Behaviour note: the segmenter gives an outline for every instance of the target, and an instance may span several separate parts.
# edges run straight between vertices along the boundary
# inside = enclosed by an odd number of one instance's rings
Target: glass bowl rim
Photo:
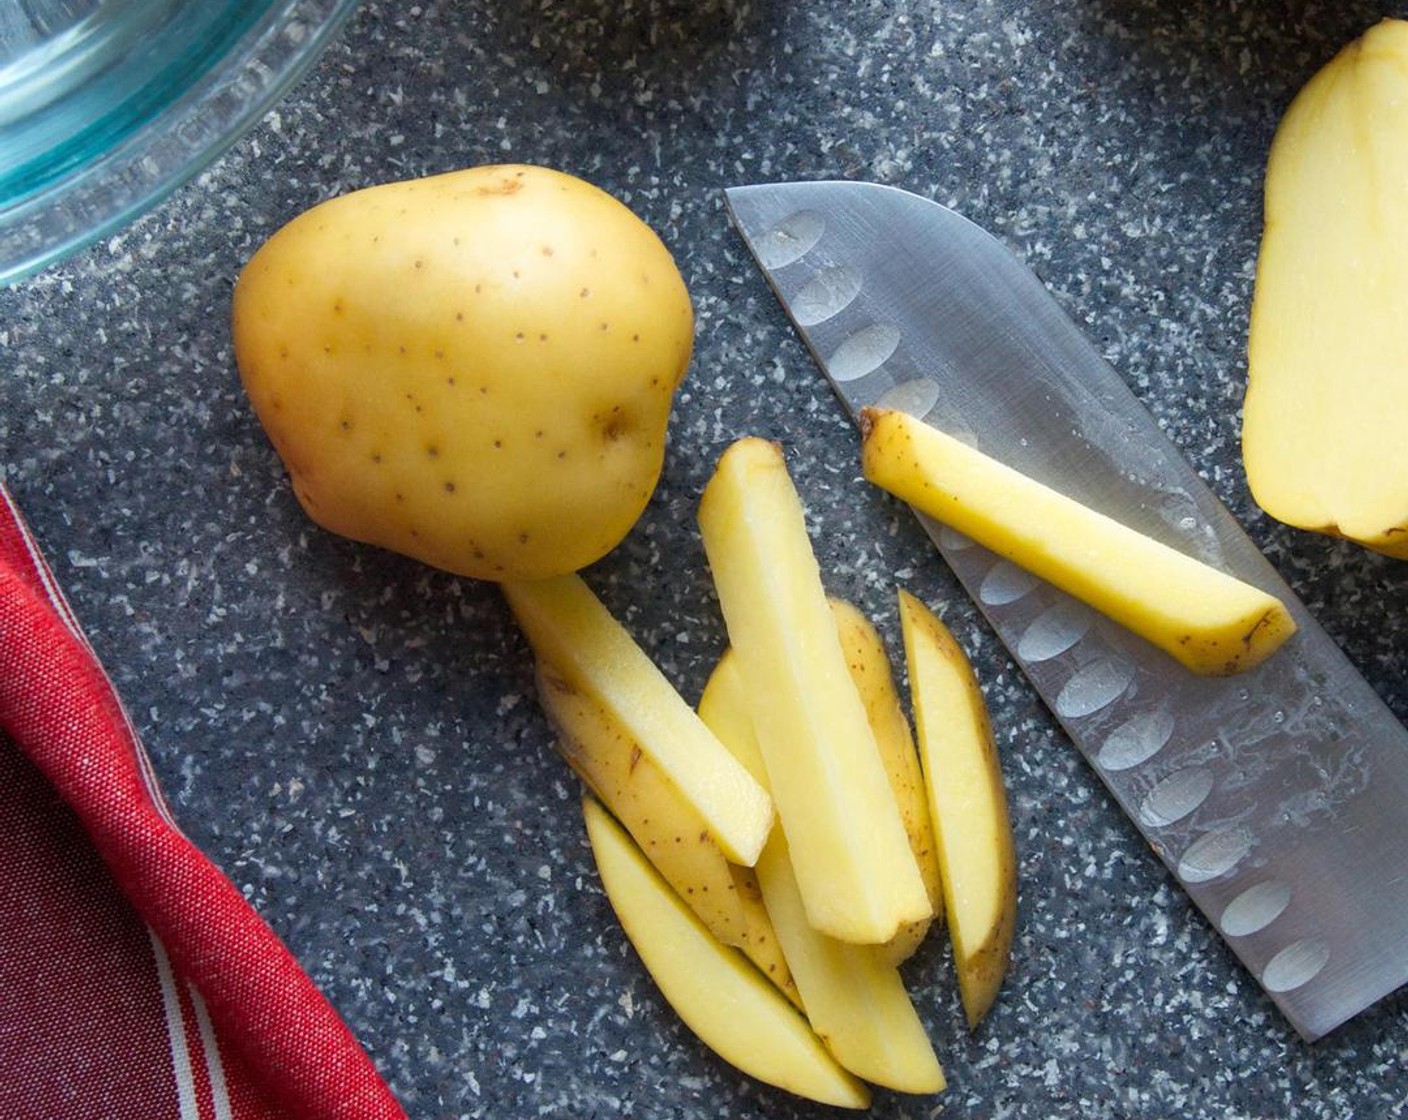
[[[311,67],[343,27],[359,0],[273,0],[257,21],[170,103],[110,149],[42,189],[0,209],[0,286],[16,283],[119,230],[197,176],[244,136]]]

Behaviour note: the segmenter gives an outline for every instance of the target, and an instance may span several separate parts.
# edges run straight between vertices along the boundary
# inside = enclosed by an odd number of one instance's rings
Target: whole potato
[[[233,326],[236,360],[254,410],[288,469],[298,501],[316,522],[340,534],[389,548],[459,574],[493,580],[545,578],[582,568],[611,550],[638,520],[659,479],[672,400],[692,353],[693,315],[688,291],[670,255],[655,233],[620,202],[578,178],[545,168],[507,165],[482,167],[356,191],[314,207],[275,233],[248,262],[234,291]]]

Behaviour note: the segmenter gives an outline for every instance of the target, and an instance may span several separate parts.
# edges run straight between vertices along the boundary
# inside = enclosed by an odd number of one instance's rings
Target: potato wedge
[[[886,957],[898,965],[912,955],[935,922],[942,922],[943,898],[937,855],[930,819],[927,794],[915,741],[895,685],[891,664],[879,632],[856,606],[833,596],[831,605],[850,673],[862,700],[892,788],[909,843],[921,873],[934,914],[903,926],[886,945]]]
[[[538,698],[557,734],[558,750],[595,796],[614,814],[667,882],[720,942],[742,948],[751,932],[733,868],[698,814],[641,748],[639,742],[597,701],[577,689],[554,667],[539,660],[536,669]]]
[[[589,798],[583,801],[585,823],[604,889],[628,937],[665,999],[703,1042],[738,1069],[765,1082],[822,1103],[857,1109],[869,1106],[869,1090],[834,1060],[801,1014],[738,950],[720,944],[674,892],[602,805]]]
[[[770,797],[713,735],[635,641],[575,573],[543,581],[501,584],[503,593],[537,657],[554,666],[575,689],[597,700],[636,740],[642,750],[697,811],[726,856],[734,862],[752,866],[774,821]]]
[[[1297,628],[1289,612],[1275,597],[1134,530],[986,456],[966,444],[901,411],[871,408],[863,409],[863,468],[866,479],[1083,601],[1160,648],[1195,673],[1224,676],[1253,668],[1276,650]]]
[[[967,658],[944,624],[913,595],[900,591],[900,611],[918,739],[928,791],[961,999],[970,1028],[976,1027],[992,1005],[1008,969],[1016,921],[1017,887],[1015,848],[1002,777],[984,698]]]
[[[773,830],[755,869],[768,911],[811,1025],[841,1065],[868,1081],[907,1093],[936,1093],[946,1087],[942,1068],[886,946],[853,944],[837,940],[813,928],[805,908],[782,828]],[[704,709],[721,739],[760,782],[767,780],[767,770],[751,718],[754,707],[733,656],[727,653],[715,668],[704,694],[710,699]]]
[[[815,927],[842,940],[874,944],[890,940],[901,926],[931,914],[925,886],[907,840],[863,705],[851,680],[805,525],[803,510],[779,447],[764,440],[745,437],[726,450],[704,492],[697,516],[730,639],[742,672],[764,702],[752,713],[808,913]]]

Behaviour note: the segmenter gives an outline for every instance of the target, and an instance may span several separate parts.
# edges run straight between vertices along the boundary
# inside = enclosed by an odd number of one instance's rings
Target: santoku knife
[[[1066,731],[1189,895],[1304,1038],[1317,1038],[1408,981],[1408,733],[1315,621],[1126,385],[1022,262],[993,237],[946,207],[895,188],[855,181],[749,185],[726,191],[731,216],[813,356],[853,415],[870,403],[902,408],[1072,497],[1275,595],[1290,608],[1300,629],[1283,648],[1252,672],[1225,678],[1199,677],[1147,643],[976,544],[921,516],[939,550]]]

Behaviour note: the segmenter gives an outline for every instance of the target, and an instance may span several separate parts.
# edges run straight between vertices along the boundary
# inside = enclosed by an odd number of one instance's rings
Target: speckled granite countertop
[[[854,436],[727,222],[719,189],[728,183],[848,176],[890,182],[954,205],[1021,253],[1092,336],[1401,718],[1408,717],[1408,566],[1273,524],[1249,502],[1236,448],[1264,157],[1279,111],[1319,63],[1395,5],[1294,0],[989,0],[928,4],[864,0],[581,0],[529,5],[431,1],[366,4],[308,80],[226,158],[129,230],[0,296],[0,470],[31,520],[139,724],[181,822],[285,938],[362,1039],[413,1117],[786,1117],[811,1111],[730,1071],[694,1042],[652,990],[600,895],[577,811],[575,784],[555,757],[534,700],[526,651],[494,590],[330,537],[305,520],[236,383],[226,317],[233,278],[259,241],[300,210],[338,191],[489,160],[542,162],[577,172],[620,196],[663,233],[690,283],[699,313],[696,358],[678,402],[664,482],[638,530],[589,577],[691,698],[724,640],[694,523],[695,502],[718,451],[745,430],[785,442],[833,589],[858,601],[896,638],[892,590],[897,579],[940,608],[975,657],[994,711],[1018,835],[1022,897],[1012,978],[988,1023],[968,1037],[940,938],[908,973],[952,1082],[941,1103],[879,1095],[881,1117],[1387,1117],[1408,1102],[1408,1004],[1400,994],[1313,1047],[1300,1042],[1150,853],[1032,693],[906,514],[858,484]]]

